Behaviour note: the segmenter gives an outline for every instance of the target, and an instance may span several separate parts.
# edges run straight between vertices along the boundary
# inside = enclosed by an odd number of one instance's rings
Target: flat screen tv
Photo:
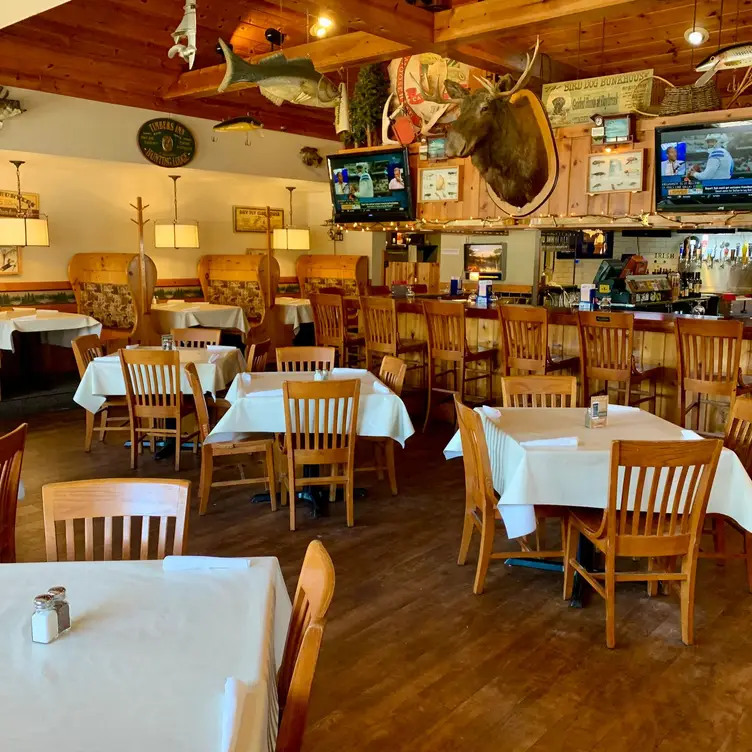
[[[752,209],[752,120],[656,129],[656,209],[660,211],[704,212]]]
[[[407,150],[401,147],[387,150],[360,151],[349,154],[343,153],[328,156],[328,166],[335,222],[372,222],[410,220],[414,218]]]

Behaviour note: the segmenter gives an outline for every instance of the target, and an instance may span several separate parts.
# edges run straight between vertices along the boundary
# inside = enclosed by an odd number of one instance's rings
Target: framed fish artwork
[[[628,192],[633,193],[642,191],[644,184],[644,150],[639,150],[607,153],[601,152],[590,154],[588,160],[587,187],[587,194],[592,195],[616,192]]]
[[[236,233],[265,233],[267,229],[266,207],[251,207],[233,206],[233,231]],[[271,230],[284,227],[284,209],[271,209]]]
[[[22,248],[15,246],[8,246],[4,247],[0,247],[0,275],[12,276],[21,274],[21,270]]]
[[[419,181],[420,187],[419,198],[420,202],[461,201],[461,166],[453,166],[451,167],[423,168],[419,170]]]

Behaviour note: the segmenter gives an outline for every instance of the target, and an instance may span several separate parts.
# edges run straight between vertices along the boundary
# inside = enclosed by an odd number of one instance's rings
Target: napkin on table
[[[687,429],[681,429],[681,435],[683,440],[703,440],[703,437],[691,430]]]
[[[385,394],[391,394],[391,391],[386,385],[379,381],[376,381],[373,383],[374,391]]]
[[[163,561],[163,571],[182,571],[191,570],[222,569],[241,570],[250,568],[251,564],[250,560],[246,558],[214,557],[207,556],[166,556]]]
[[[549,447],[576,448],[578,445],[578,438],[573,436],[571,437],[565,437],[541,439],[524,441],[520,442],[520,445],[526,447]]]

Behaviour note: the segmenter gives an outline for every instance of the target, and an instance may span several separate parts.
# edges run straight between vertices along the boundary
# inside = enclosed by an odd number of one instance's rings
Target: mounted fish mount
[[[301,105],[325,108],[336,108],[336,119],[335,128],[337,133],[349,130],[349,109],[347,105],[347,92],[344,82],[337,86],[328,78],[316,70],[310,58],[296,58],[288,60],[283,52],[276,52],[255,63],[247,62],[234,53],[221,38],[219,44],[225,57],[226,71],[223,79],[218,88],[219,94],[238,83],[257,84],[262,95],[278,106],[286,102]]]
[[[538,39],[532,57],[528,53],[526,67],[517,82],[510,88],[512,76],[505,76],[498,87],[483,78],[476,77],[484,88],[469,92],[453,82],[447,81],[446,86],[451,97],[463,97],[460,115],[451,125],[447,135],[446,152],[448,157],[471,157],[472,162],[487,183],[489,194],[497,207],[511,217],[523,217],[529,215],[545,202],[554,189],[558,174],[558,156],[552,130],[544,108],[537,96],[530,91],[522,88],[529,76],[539,48]]]
[[[181,21],[178,26],[172,34],[174,45],[168,50],[168,58],[171,59],[177,55],[189,64],[189,69],[193,68],[196,52],[196,37],[197,33],[196,18],[196,4],[195,0],[186,0],[184,8],[185,13]],[[186,45],[180,42],[184,37],[186,41]]]
[[[9,98],[9,90],[4,87],[0,87],[0,128],[2,128],[4,121],[13,118],[27,111],[21,106],[20,100]]]
[[[299,155],[303,164],[306,166],[319,168],[323,163],[324,157],[319,153],[318,148],[309,146],[303,146],[299,151]]]
[[[249,135],[251,131],[263,129],[263,124],[249,114],[245,116],[236,117],[218,123],[213,126],[213,133],[238,132],[243,132],[245,135],[245,146],[251,146]],[[215,136],[211,140],[216,141]]]

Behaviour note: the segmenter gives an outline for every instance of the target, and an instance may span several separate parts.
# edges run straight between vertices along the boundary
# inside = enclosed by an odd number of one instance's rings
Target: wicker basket
[[[677,86],[656,74],[643,80],[648,81],[652,79],[659,80],[667,86],[662,102],[657,108],[650,107],[651,112],[644,112],[636,110],[639,114],[654,116],[672,116],[721,109],[721,100],[715,84],[715,79],[712,79],[702,86],[698,87],[693,85]]]

